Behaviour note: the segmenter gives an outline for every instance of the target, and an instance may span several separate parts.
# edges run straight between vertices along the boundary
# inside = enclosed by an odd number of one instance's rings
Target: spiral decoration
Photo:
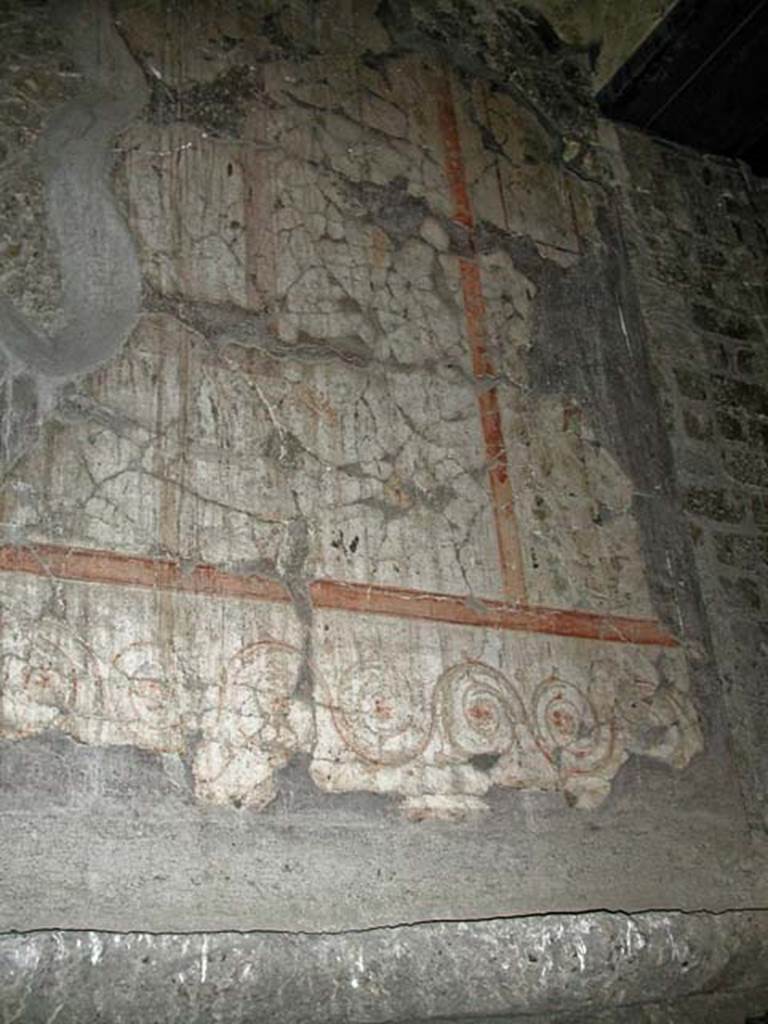
[[[6,728],[27,732],[42,727],[68,728],[78,711],[79,683],[84,683],[90,705],[100,700],[101,676],[96,660],[84,645],[62,632],[54,631],[50,634],[39,627],[27,646],[20,649],[9,646],[0,649],[0,719]]]
[[[420,684],[399,676],[378,661],[358,662],[340,680],[331,709],[337,729],[348,746],[362,759],[377,765],[398,765],[406,763],[420,754],[428,743],[431,729],[431,717],[415,694],[424,692]]]
[[[486,754],[502,754],[516,742],[515,725],[527,721],[523,703],[507,677],[494,668],[479,662],[467,662],[452,667],[444,673],[437,684],[436,701],[442,733],[450,745],[451,752],[465,758]]]
[[[572,683],[551,676],[540,683],[533,694],[532,711],[536,742],[548,758],[569,773],[584,773],[594,770],[611,757],[613,747],[614,727],[612,721],[602,721],[591,699]]]
[[[162,644],[155,641],[137,641],[126,646],[113,658],[110,668],[110,686],[109,697],[110,711],[121,724],[135,724],[138,729],[148,729],[151,733],[176,728],[181,725],[182,700],[182,689],[173,657]]]
[[[201,800],[262,808],[275,796],[274,776],[299,750],[314,754],[313,768],[325,789],[395,792],[419,799],[474,799],[493,785],[564,790],[576,806],[593,807],[604,797],[619,766],[632,754],[651,757],[682,770],[703,747],[704,738],[695,705],[680,676],[640,654],[603,654],[573,662],[573,677],[533,675],[539,663],[519,658],[515,677],[467,656],[432,676],[419,656],[387,657],[376,645],[359,646],[328,684],[318,674],[314,684],[317,704],[296,691],[305,655],[303,648],[268,637],[233,652],[204,688],[188,685],[174,651],[154,638],[129,642],[104,663],[71,631],[48,619],[32,628],[7,628],[0,649],[0,736],[17,741],[55,728],[85,744],[130,746],[173,754],[187,751],[190,733],[197,737],[191,751],[196,791]]]

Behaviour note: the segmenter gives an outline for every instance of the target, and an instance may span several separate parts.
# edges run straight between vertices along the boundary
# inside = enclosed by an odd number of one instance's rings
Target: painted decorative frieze
[[[63,390],[36,446],[3,478],[0,619],[0,737],[18,743],[53,731],[95,747],[130,747],[182,761],[196,800],[260,811],[276,796],[281,769],[301,758],[320,794],[362,791],[397,797],[406,816],[453,819],[490,808],[501,789],[557,791],[578,808],[597,807],[628,757],[641,754],[681,771],[704,745],[681,636],[659,621],[636,505],[638,486],[605,428],[589,395],[570,386],[568,374],[543,374],[547,304],[553,295],[581,294],[565,279],[604,246],[596,224],[603,192],[564,172],[556,139],[534,111],[484,82],[463,83],[437,60],[393,52],[384,62],[308,52],[289,61],[251,26],[228,28],[227,40],[205,52],[157,49],[158,18],[175,18],[172,8],[123,5],[120,30],[153,85],[153,101],[120,137],[114,185],[137,248],[144,289],[139,325],[119,354]],[[589,331],[627,330],[617,295],[602,319],[589,307],[579,312]],[[371,8],[364,46],[386,46]],[[647,371],[627,338],[628,377]],[[572,356],[563,341],[558,366]]]
[[[196,795],[201,801],[261,809],[276,795],[276,773],[298,753],[311,754],[310,774],[320,791],[369,791],[403,797],[406,815],[454,818],[486,809],[491,787],[560,791],[577,806],[593,807],[603,800],[618,769],[635,752],[680,769],[701,749],[701,733],[691,700],[683,654],[674,648],[620,644],[329,611],[318,613],[308,635],[290,609],[196,595],[156,595],[135,588],[122,592],[80,583],[57,583],[19,575],[5,590],[0,658],[0,736],[17,741],[54,730],[95,746],[131,746],[154,753],[178,755],[189,765]]]

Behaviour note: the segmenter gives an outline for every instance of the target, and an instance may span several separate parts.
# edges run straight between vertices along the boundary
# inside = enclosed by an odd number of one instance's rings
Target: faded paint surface
[[[552,138],[520,103],[481,84],[463,85],[437,62],[401,56],[381,68],[342,56],[265,60],[244,68],[228,56],[254,27],[219,19],[209,26],[215,59],[184,48],[146,49],[164,19],[144,6],[122,12],[121,29],[160,92],[198,96],[197,116],[140,119],[122,136],[117,186],[124,199],[149,297],[138,327],[121,355],[86,380],[3,485],[5,530],[0,735],[18,741],[52,728],[97,747],[126,745],[183,759],[200,801],[264,808],[275,795],[275,774],[299,753],[310,756],[310,775],[320,791],[364,790],[401,796],[406,817],[455,819],[483,808],[490,787],[563,791],[570,802],[589,809],[603,801],[621,764],[640,753],[682,770],[704,746],[680,636],[657,623],[634,505],[635,485],[574,396],[532,388],[538,287],[502,239],[527,238],[540,260],[566,274],[599,239],[588,215],[597,197],[553,160]],[[212,87],[240,74],[232,124],[216,121],[230,102]],[[373,17],[348,52],[382,42]]]

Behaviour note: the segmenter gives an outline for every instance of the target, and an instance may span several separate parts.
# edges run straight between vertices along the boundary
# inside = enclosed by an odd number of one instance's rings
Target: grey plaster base
[[[608,802],[594,813],[568,807],[558,794],[498,792],[489,816],[460,823],[402,821],[396,801],[364,794],[331,795],[318,793],[301,764],[280,773],[280,795],[265,812],[203,807],[192,797],[181,762],[124,748],[89,748],[54,734],[18,743],[0,742],[0,931],[63,928],[119,931],[340,931],[441,920],[478,919],[601,909],[634,912],[660,908],[718,911],[768,906],[768,872],[745,828],[739,828],[737,797],[714,772],[680,775],[639,762],[626,765]]]
[[[468,923],[438,923],[337,934],[219,933],[181,935],[121,934],[98,932],[41,932],[0,936],[0,1005],[3,1021],[112,1022],[274,1022],[303,1024],[343,1022],[398,1022],[512,1019],[649,1021],[738,1020],[768,1010],[768,912],[736,912],[719,915],[650,913],[632,916],[607,914],[559,915]]]

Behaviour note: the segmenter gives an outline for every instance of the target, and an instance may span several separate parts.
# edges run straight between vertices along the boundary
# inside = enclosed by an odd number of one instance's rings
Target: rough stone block
[[[761,1008],[768,944],[764,912],[712,916],[654,912],[630,916],[601,913],[467,923],[435,923],[342,935],[275,934],[156,935],[57,931],[0,938],[0,980],[7,1010],[41,1022],[54,1014],[64,1024],[99,1018],[126,1024],[154,1019],[191,1024],[225,1018],[233,1024],[260,1024],[280,1019],[288,1024],[341,1024],[345,1022],[411,1024],[508,1020],[565,1024],[691,1024],[695,1021],[744,1022],[744,1013]],[[712,995],[727,985],[732,997]]]
[[[718,410],[716,414],[716,420],[719,431],[722,438],[728,441],[745,441],[747,438],[747,431],[742,417],[738,412],[722,410]]]
[[[757,496],[752,499],[752,506],[753,516],[756,524],[761,527],[768,527],[768,497]]]
[[[768,465],[764,453],[744,447],[734,447],[724,448],[723,455],[723,461],[727,474],[735,481],[755,487],[765,487],[768,480]]]
[[[728,534],[718,533],[714,535],[715,548],[718,560],[723,564],[759,572],[762,565],[768,563],[768,541],[764,538],[735,534]]]
[[[738,523],[744,519],[746,512],[746,502],[743,497],[723,489],[695,487],[687,490],[684,501],[684,506],[687,512],[719,522]]]
[[[713,376],[712,380],[713,388],[713,397],[717,404],[729,408],[743,410],[748,413],[763,416],[768,416],[768,389],[758,384],[751,383],[720,376]]]
[[[710,412],[708,408],[701,409],[693,405],[688,405],[683,410],[683,421],[686,432],[693,440],[704,442],[711,441],[714,433],[713,422]]]
[[[744,577],[733,579],[720,575],[719,580],[726,603],[735,608],[753,612],[761,609],[761,598],[758,584],[754,580]]]

